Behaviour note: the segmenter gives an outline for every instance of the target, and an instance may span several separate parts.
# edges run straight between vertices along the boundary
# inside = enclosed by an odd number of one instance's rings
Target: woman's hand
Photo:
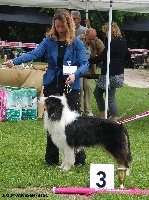
[[[66,80],[65,84],[73,84],[75,80],[75,74],[71,74],[71,76],[70,74]]]
[[[14,65],[12,60],[9,60],[3,63],[3,65],[4,63],[7,67],[12,68]]]

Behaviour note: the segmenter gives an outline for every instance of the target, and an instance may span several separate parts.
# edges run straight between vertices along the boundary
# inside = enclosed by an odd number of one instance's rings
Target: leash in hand
[[[69,94],[72,90],[71,86],[69,84],[65,84],[64,88],[64,92],[65,94]]]

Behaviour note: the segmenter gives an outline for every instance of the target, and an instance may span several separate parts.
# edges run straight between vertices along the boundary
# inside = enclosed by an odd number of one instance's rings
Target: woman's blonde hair
[[[63,9],[58,9],[56,13],[54,15],[53,20],[53,24],[51,28],[52,29],[48,29],[45,34],[46,37],[51,37],[54,41],[58,41],[58,34],[55,27],[55,20],[57,19],[63,22],[64,23],[64,27],[67,29],[66,38],[66,43],[69,45],[73,43],[75,36],[75,26],[72,16],[71,18],[71,14],[67,10]]]
[[[111,38],[122,37],[121,34],[121,32],[117,24],[118,23],[112,22],[111,27]],[[107,23],[106,25],[102,26],[102,31],[107,34],[105,35],[108,36],[109,25]]]

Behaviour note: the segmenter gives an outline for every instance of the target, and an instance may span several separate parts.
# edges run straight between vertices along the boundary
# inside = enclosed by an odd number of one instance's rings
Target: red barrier
[[[103,189],[87,188],[74,188],[76,187],[68,188],[55,188],[54,186],[53,191],[53,192],[57,194],[76,194],[85,195],[87,196],[92,194],[101,193],[108,193],[125,194],[132,194],[141,195],[145,195],[149,194],[149,190],[140,190],[133,186],[129,188],[119,189]]]
[[[26,43],[18,42],[14,42],[0,41],[0,46],[5,47],[5,46],[12,47],[24,47],[31,48],[35,48],[39,45],[38,44],[34,43]]]
[[[132,117],[122,120],[118,122],[120,124],[129,122],[139,118],[144,117],[149,115],[149,111],[145,111],[144,113],[141,113]]]

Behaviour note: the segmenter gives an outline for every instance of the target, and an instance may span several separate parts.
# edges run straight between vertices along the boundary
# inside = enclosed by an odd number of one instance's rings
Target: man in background
[[[71,15],[74,21],[76,28],[76,30],[75,35],[78,36],[81,34],[85,34],[87,29],[90,28],[90,20],[88,19],[85,20],[86,27],[85,27],[80,24],[81,22],[81,15],[79,11],[75,10],[73,10],[72,12],[71,10]]]
[[[100,39],[98,39],[96,30],[92,28],[88,28],[90,29],[87,29],[85,34],[82,34],[78,36],[83,42],[86,50],[86,52],[88,59],[91,57],[95,57],[98,53],[98,55],[101,53],[104,48],[104,44],[103,43]],[[93,116],[93,114],[91,105],[92,91],[92,79],[84,78],[85,77],[81,78],[81,87],[80,91],[81,103],[81,112],[88,116]],[[96,64],[91,64],[88,72],[86,73],[89,74],[95,74],[96,72]]]

